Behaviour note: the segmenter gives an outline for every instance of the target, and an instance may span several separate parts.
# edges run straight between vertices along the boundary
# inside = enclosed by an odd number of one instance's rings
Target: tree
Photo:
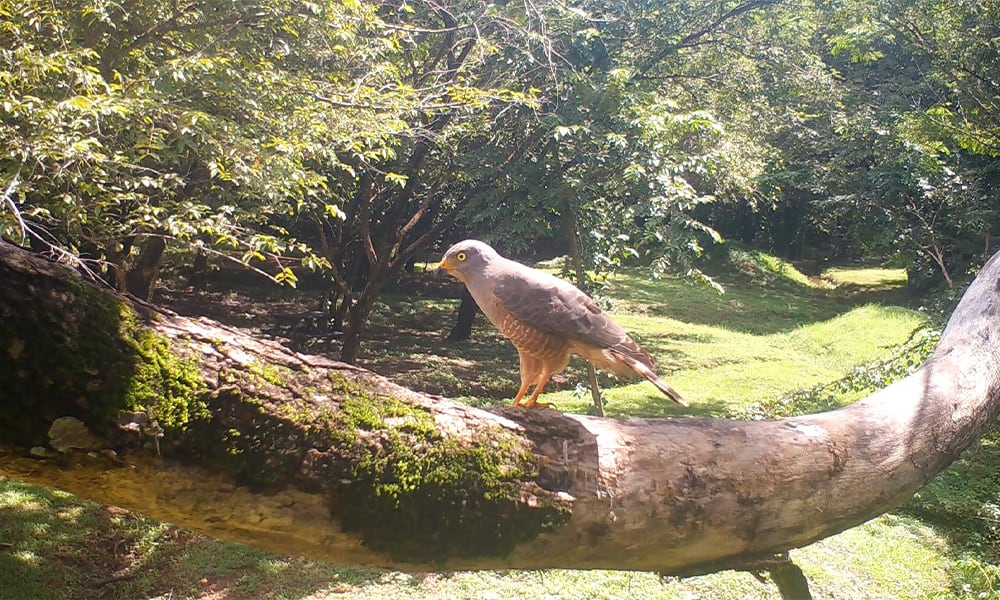
[[[81,433],[72,442],[60,435],[59,448],[115,449],[103,458],[72,454],[50,462],[11,457],[3,466],[8,474],[138,510],[201,531],[278,550],[354,564],[389,565],[407,569],[457,569],[569,567],[657,570],[666,574],[691,575],[751,565],[865,521],[901,503],[960,455],[1000,413],[1000,357],[992,347],[1000,326],[1000,253],[986,265],[955,311],[936,351],[916,373],[856,404],[828,413],[761,422],[690,419],[611,420],[546,411],[501,409],[492,413],[417,394],[350,365],[294,353],[203,319],[193,320],[128,302],[82,280],[71,271],[3,243],[0,248],[0,311],[0,345],[10,358],[0,369],[0,385],[10,396],[0,420],[2,438],[24,446],[47,444],[54,423]]]
[[[993,30],[997,6],[995,2],[973,3],[954,1],[901,2],[888,0],[876,3],[845,2],[818,8],[809,17],[823,37],[811,42],[811,52],[822,59],[831,87],[827,99],[806,95],[802,105],[817,116],[820,136],[805,137],[800,129],[797,143],[779,142],[783,164],[795,164],[788,159],[798,155],[802,167],[778,171],[783,201],[804,195],[811,210],[796,217],[798,223],[839,242],[841,254],[893,256],[908,267],[911,284],[922,287],[952,280],[986,259],[997,215],[992,189],[996,169],[995,130],[995,90],[988,81],[996,66]]]
[[[260,272],[280,281],[295,282],[291,266],[321,267],[323,261],[279,225],[308,207],[337,216],[339,209],[326,194],[328,173],[344,167],[339,153],[359,156],[384,150],[380,139],[387,127],[379,114],[367,114],[363,127],[317,98],[340,89],[345,78],[365,76],[361,68],[379,69],[377,48],[355,34],[374,18],[371,7],[358,3],[319,2],[303,3],[269,0],[251,3],[205,2],[180,5],[168,2],[0,2],[1,79],[5,92],[0,107],[0,177],[4,190],[0,235],[81,260],[118,287],[148,298],[167,242],[262,266]],[[359,66],[355,56],[369,59]]]
[[[412,114],[399,114],[405,127],[390,155],[358,162],[356,175],[344,180],[346,221],[319,220],[321,243],[335,267],[339,321],[345,332],[341,359],[355,360],[367,317],[380,290],[409,262],[451,231],[460,237],[484,232],[489,240],[502,240],[505,252],[529,251],[540,238],[562,238],[563,220],[575,212],[586,240],[586,258],[603,268],[637,249],[690,269],[689,256],[699,250],[698,239],[711,229],[690,217],[691,207],[715,197],[707,190],[720,181],[733,181],[723,152],[707,150],[722,137],[710,115],[689,106],[675,106],[660,78],[667,69],[685,64],[680,53],[692,51],[748,14],[777,4],[772,0],[753,0],[744,2],[700,2],[697,12],[645,3],[587,4],[571,7],[552,2],[482,6],[476,3],[415,4],[406,11],[380,11],[384,28],[398,37],[397,80],[387,86],[422,98]],[[653,30],[657,44],[648,44]]]
[[[0,32],[13,50],[3,55],[4,79],[12,84],[1,114],[8,134],[0,168],[5,186],[2,236],[89,261],[118,287],[148,298],[165,252],[173,245],[241,260],[280,282],[295,283],[297,266],[330,267],[336,325],[344,329],[342,359],[356,359],[368,315],[381,289],[450,230],[481,230],[486,223],[507,225],[522,248],[553,231],[561,238],[563,216],[576,213],[586,256],[608,263],[639,249],[687,268],[707,227],[689,216],[692,207],[718,197],[713,191],[736,163],[710,147],[735,148],[697,98],[678,102],[670,83],[689,60],[703,46],[723,47],[724,33],[752,13],[778,4],[772,0],[697,3],[697,10],[651,3],[607,5],[440,3],[294,3],[272,0],[250,4],[212,2],[180,7],[164,2],[47,5],[33,2],[1,6],[6,19]]]
[[[700,102],[735,143],[737,162],[759,166],[743,170],[748,179],[729,202],[701,206],[694,215],[726,236],[765,247],[792,258],[881,256],[908,265],[913,285],[929,285],[955,278],[985,260],[998,216],[991,192],[996,173],[995,30],[997,4],[941,0],[884,2],[788,3],[748,14],[736,27],[722,27],[700,51],[685,55],[692,64],[673,74],[676,87]],[[714,195],[724,196],[725,186],[714,185]]]

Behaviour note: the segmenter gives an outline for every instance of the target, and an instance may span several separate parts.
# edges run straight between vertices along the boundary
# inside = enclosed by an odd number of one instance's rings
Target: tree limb
[[[67,490],[213,535],[279,551],[342,563],[420,570],[523,568],[614,568],[689,575],[750,564],[842,531],[898,506],[958,457],[996,417],[1000,405],[1000,255],[994,256],[965,294],[932,357],[913,375],[851,406],[828,413],[761,422],[698,419],[601,419],[546,410],[498,409],[490,412],[409,391],[363,370],[317,356],[302,355],[204,319],[189,319],[123,300],[80,279],[71,270],[0,243],[0,352],[0,387],[8,396],[0,421],[0,438],[20,445],[3,447],[0,470],[4,475]],[[25,447],[46,445],[46,433],[55,418],[75,416],[117,453],[117,459],[70,453],[53,460],[28,459]],[[152,454],[149,420],[156,418],[164,431],[162,459]],[[155,363],[176,385],[156,389]]]

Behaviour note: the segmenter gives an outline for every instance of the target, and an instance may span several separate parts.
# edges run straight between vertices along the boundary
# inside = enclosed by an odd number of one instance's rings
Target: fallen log
[[[417,570],[524,568],[633,569],[687,576],[755,564],[866,521],[903,503],[972,444],[1000,410],[1000,258],[994,256],[965,294],[932,357],[913,375],[849,407],[822,414],[762,422],[697,419],[601,419],[546,410],[502,409],[487,411],[410,391],[366,371],[321,357],[304,355],[205,319],[186,318],[103,291],[68,268],[0,243],[0,392],[5,396],[0,413],[0,474],[65,490],[220,537],[282,552],[340,563]],[[79,420],[85,433],[52,449],[48,433],[57,419]]]

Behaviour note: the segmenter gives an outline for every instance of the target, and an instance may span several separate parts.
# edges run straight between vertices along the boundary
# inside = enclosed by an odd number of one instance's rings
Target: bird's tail
[[[678,404],[687,408],[688,404],[686,402],[675,389],[658,377],[654,372],[649,375],[643,375],[665,395]]]
[[[640,353],[645,356],[646,361],[639,360],[632,352],[627,353],[611,351],[618,358],[633,371],[648,380],[664,394],[679,405],[687,407],[688,405],[677,391],[659,377],[651,367],[652,360],[647,353],[636,346]]]

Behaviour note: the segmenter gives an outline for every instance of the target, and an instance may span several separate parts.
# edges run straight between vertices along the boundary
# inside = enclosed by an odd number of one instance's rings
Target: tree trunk
[[[564,216],[564,230],[570,249],[570,255],[575,273],[578,287],[582,290],[586,290],[588,281],[583,263],[582,253],[577,232],[577,219],[569,194],[570,190],[569,186],[564,186],[564,193],[566,204]],[[595,367],[591,361],[587,361],[588,382],[593,400],[594,414],[599,417],[605,417],[604,403]]]
[[[471,338],[471,334],[477,313],[479,312],[479,308],[471,294],[465,286],[462,286],[462,291],[461,300],[455,324],[449,333],[446,339],[454,342],[467,340]]]
[[[147,302],[151,300],[160,269],[163,254],[166,247],[166,242],[164,238],[157,236],[148,238],[143,245],[136,263],[128,272],[126,276],[127,289],[129,293]]]
[[[409,391],[363,370],[320,357],[302,355],[204,319],[190,319],[127,302],[89,284],[69,270],[2,243],[0,247],[0,385],[5,401],[0,420],[0,438],[20,447],[5,447],[0,463],[4,475],[64,489],[217,536],[283,552],[348,564],[389,566],[411,570],[526,568],[596,568],[653,570],[677,576],[751,566],[863,522],[901,504],[970,446],[1000,410],[1000,257],[992,258],[959,304],[933,356],[915,374],[851,406],[827,413],[760,423],[694,418],[616,420],[510,407],[490,412]],[[81,420],[93,434],[73,441],[47,439],[53,421],[66,416]],[[116,452],[63,454],[55,460],[30,460],[24,447],[46,445]]]
[[[357,360],[361,347],[362,338],[370,314],[382,285],[382,284],[373,280],[368,283],[360,294],[357,300],[352,302],[348,309],[341,349],[340,360],[353,365]]]
[[[194,291],[199,292],[203,292],[207,290],[207,286],[209,270],[208,255],[202,250],[198,250],[194,258],[189,278],[189,283]]]

